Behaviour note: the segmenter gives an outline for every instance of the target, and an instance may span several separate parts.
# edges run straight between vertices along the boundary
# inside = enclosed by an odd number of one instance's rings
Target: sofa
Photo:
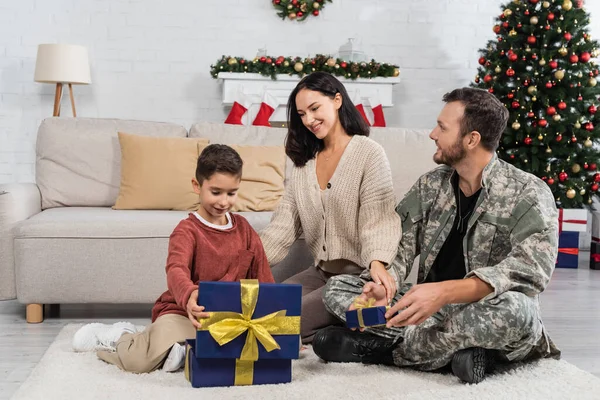
[[[36,145],[36,183],[13,183],[0,185],[0,300],[16,299],[26,306],[27,322],[43,322],[44,305],[76,303],[153,303],[166,288],[165,265],[169,235],[180,220],[188,216],[189,211],[155,210],[116,210],[112,208],[119,193],[121,156],[117,132],[129,132],[141,135],[204,138],[213,143],[272,146],[282,146],[286,135],[285,128],[228,125],[204,122],[192,125],[189,130],[178,124],[127,120],[53,117],[43,120],[39,128]],[[391,165],[395,194],[399,200],[420,175],[436,166],[431,159],[436,147],[428,137],[428,131],[397,128],[373,128],[370,136],[384,147]],[[288,257],[272,269],[278,283],[307,267],[312,259],[301,237],[292,247]],[[270,221],[272,211],[241,212],[259,233]],[[285,169],[286,181],[292,165],[288,158]]]

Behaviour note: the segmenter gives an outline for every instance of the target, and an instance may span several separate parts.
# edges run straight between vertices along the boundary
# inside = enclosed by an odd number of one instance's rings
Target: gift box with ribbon
[[[283,284],[259,284],[257,280],[242,280],[238,282],[199,282],[198,304],[204,306],[210,317],[199,320],[202,326],[197,331],[194,354],[197,360],[196,369],[212,369],[212,374],[217,373],[223,378],[209,386],[244,385],[291,382],[291,360],[299,358],[300,332],[300,324],[302,289],[301,285]],[[283,368],[282,374],[271,374],[271,368]],[[279,363],[258,363],[267,360],[279,360]]]
[[[358,298],[354,302],[355,310],[346,311],[346,326],[349,328],[361,328],[379,326],[385,325],[386,323],[385,313],[389,307],[385,306],[375,306],[375,299],[371,298],[366,302]]]
[[[590,256],[590,269],[596,270],[600,270],[600,243],[598,242],[594,241],[591,243]]]
[[[556,264],[556,267],[561,268],[578,268],[579,254],[579,232],[564,232],[564,231],[559,234],[558,256]]]
[[[591,232],[591,224],[588,224],[588,209],[566,209],[558,208],[559,216],[559,233],[562,233],[563,231],[570,232]]]

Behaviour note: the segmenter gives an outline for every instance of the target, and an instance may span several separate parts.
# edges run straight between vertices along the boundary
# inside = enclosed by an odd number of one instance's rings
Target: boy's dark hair
[[[221,144],[211,144],[204,149],[198,158],[196,172],[195,176],[200,185],[204,180],[209,179],[216,173],[220,173],[229,174],[241,178],[242,174],[243,161],[238,153],[234,149],[229,146]]]
[[[509,116],[508,108],[493,95],[485,90],[465,87],[453,90],[443,96],[443,101],[447,103],[457,101],[462,103],[465,107],[464,113],[461,123],[462,137],[473,131],[479,132],[481,136],[481,143],[484,148],[489,151],[495,151],[499,144],[500,139],[506,127]]]

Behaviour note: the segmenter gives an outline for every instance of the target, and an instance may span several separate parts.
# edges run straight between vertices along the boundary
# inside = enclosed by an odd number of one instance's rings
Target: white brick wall
[[[209,65],[225,54],[253,57],[259,47],[266,45],[270,55],[311,55],[336,52],[349,36],[361,38],[364,50],[373,58],[401,65],[402,82],[394,88],[394,109],[385,109],[388,125],[421,128],[432,127],[441,105],[440,95],[453,88],[466,85],[474,78],[477,62],[477,52],[492,36],[492,20],[506,0],[446,0],[426,1],[404,0],[333,0],[318,18],[310,18],[301,24],[279,19],[268,0],[170,0],[0,0],[0,182],[34,181],[35,137],[40,121],[52,113],[54,86],[33,82],[37,44],[59,42],[85,45],[89,50],[93,85],[74,87],[79,115],[89,117],[145,119],[180,123],[187,127],[199,120],[222,121],[227,114],[220,103],[219,84],[209,76]],[[592,34],[600,36],[600,0],[587,0],[587,8],[592,14]],[[63,101],[62,115],[71,115],[67,96]]]

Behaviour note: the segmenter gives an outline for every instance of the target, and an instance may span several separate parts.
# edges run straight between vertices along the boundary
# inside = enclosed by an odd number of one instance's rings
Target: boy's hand
[[[196,329],[201,328],[201,324],[198,320],[198,318],[207,318],[211,315],[204,311],[204,307],[197,304],[198,298],[198,290],[194,290],[191,294],[189,299],[187,303],[187,307],[186,312],[187,310],[188,317]]]

